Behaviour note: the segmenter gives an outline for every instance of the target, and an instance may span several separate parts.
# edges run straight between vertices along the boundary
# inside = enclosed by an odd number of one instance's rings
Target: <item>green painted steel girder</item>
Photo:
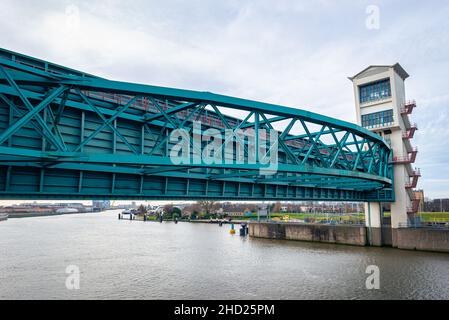
[[[209,199],[250,200],[267,199],[360,201],[393,201],[392,180],[393,176],[392,151],[382,138],[354,124],[303,110],[210,93],[121,82],[108,80],[0,48],[0,198],[49,197],[72,199],[96,198],[125,199]],[[214,154],[215,159],[226,159],[222,162],[196,161],[195,154],[203,153],[208,140],[195,140],[195,135],[203,134],[210,129],[223,136],[230,131]],[[170,136],[177,129],[184,129],[186,135],[194,138],[188,140],[188,156],[175,163],[171,154],[176,143]],[[288,124],[282,131],[274,130],[273,123],[286,120]],[[241,144],[242,161],[237,161],[237,153],[228,158],[229,150],[236,151]],[[228,109],[235,109],[241,117],[228,115]],[[275,166],[263,162],[274,156],[276,160]],[[250,161],[250,150],[255,152],[255,162]],[[266,142],[270,140],[270,146],[263,152]],[[270,131],[266,137],[261,133],[265,129]]]

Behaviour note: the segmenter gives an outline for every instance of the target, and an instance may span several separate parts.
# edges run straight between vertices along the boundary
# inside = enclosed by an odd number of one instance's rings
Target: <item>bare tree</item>
[[[198,201],[197,204],[205,213],[209,215],[210,214],[216,209],[219,203],[215,201],[211,200],[206,200],[202,201]]]
[[[163,209],[164,213],[164,214],[169,215],[171,215],[173,211],[173,205],[171,204],[166,204]]]
[[[147,209],[146,208],[142,203],[137,210],[138,212],[138,213],[142,215],[147,213]]]
[[[281,204],[278,200],[273,206],[272,211],[272,213],[279,213],[281,210]]]

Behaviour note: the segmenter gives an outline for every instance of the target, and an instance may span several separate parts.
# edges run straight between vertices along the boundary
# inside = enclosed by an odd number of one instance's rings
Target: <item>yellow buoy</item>
[[[234,224],[231,224],[230,234],[235,234]]]

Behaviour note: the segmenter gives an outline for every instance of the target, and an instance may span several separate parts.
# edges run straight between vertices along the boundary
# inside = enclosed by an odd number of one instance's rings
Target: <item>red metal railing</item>
[[[132,96],[100,92],[82,91],[87,96],[105,101],[116,103],[120,105],[126,104],[133,98]],[[131,106],[132,107],[145,110],[149,112],[155,113],[159,113],[159,110],[148,97],[143,97],[136,100]],[[212,114],[202,115],[197,120],[212,127],[225,128],[223,121],[219,117]],[[184,119],[191,113],[187,110],[183,110],[176,113],[176,117],[180,119]],[[165,111],[171,107],[162,101],[158,101],[157,104],[161,109]],[[226,120],[232,128],[238,125],[237,122],[231,119]],[[190,121],[194,121],[191,118]]]
[[[410,163],[414,163],[416,159],[417,151],[418,153],[418,148],[416,147],[406,156],[394,156],[393,158],[393,162],[399,164]]]
[[[400,112],[402,115],[411,114],[413,110],[413,109],[417,107],[416,105],[416,101],[415,100],[411,100],[406,102],[405,102],[402,107],[401,106]]]
[[[419,209],[420,200],[416,198],[415,198],[413,199],[412,200],[412,205],[411,207],[407,207],[407,214],[414,214],[418,213]]]
[[[410,129],[403,133],[402,137],[404,138],[402,139],[411,139],[413,138],[415,133],[418,129],[418,127],[416,123],[415,123],[411,125]]]

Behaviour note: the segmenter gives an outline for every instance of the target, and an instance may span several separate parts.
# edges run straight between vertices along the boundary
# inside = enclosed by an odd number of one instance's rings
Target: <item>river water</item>
[[[388,248],[374,248],[249,238],[229,234],[230,225],[221,226],[209,224],[128,221],[116,219],[118,211],[111,212],[16,219],[0,222],[0,299],[216,299],[449,299],[449,254],[406,251]],[[365,284],[367,278],[366,269],[368,265],[377,265],[380,271],[380,289],[368,290]],[[76,290],[67,290],[66,281],[70,274],[66,273],[68,265],[79,269],[80,288]]]

